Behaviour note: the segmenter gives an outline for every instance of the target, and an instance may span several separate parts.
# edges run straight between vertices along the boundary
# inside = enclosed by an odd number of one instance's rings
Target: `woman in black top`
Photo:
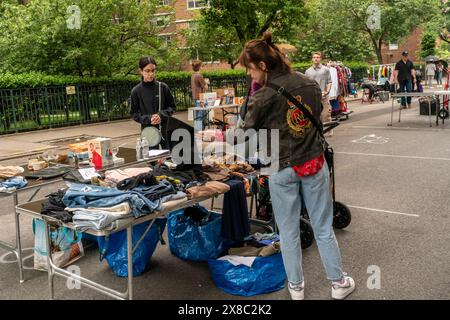
[[[155,60],[150,57],[142,57],[139,62],[139,71],[142,77],[142,81],[132,89],[130,99],[131,110],[130,114],[135,121],[141,124],[141,130],[146,127],[153,126],[161,130],[162,136],[161,145],[163,149],[168,148],[168,139],[164,134],[169,118],[175,113],[176,108],[173,96],[167,84],[155,80],[155,75],[157,66]]]

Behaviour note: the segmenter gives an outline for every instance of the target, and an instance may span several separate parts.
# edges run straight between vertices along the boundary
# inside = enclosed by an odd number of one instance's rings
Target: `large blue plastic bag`
[[[184,210],[180,210],[169,213],[168,220],[168,239],[171,252],[176,256],[182,259],[193,261],[205,261],[219,257],[226,247],[224,240],[221,235],[221,226],[222,220],[220,214],[213,212],[209,212],[209,218],[207,222],[203,224],[195,221],[190,217],[184,216]],[[198,207],[202,210],[208,210],[202,207]]]
[[[285,286],[286,275],[282,258],[281,253],[265,257],[257,257],[251,267],[242,264],[235,266],[228,261],[224,260],[209,260],[208,264],[211,276],[216,286],[229,294],[243,296],[251,296],[268,293],[280,290]]]
[[[116,275],[120,277],[128,277],[128,262],[127,239],[127,230],[123,230],[112,234],[106,240],[105,237],[98,237],[98,243],[101,261],[105,256],[108,263]],[[168,219],[165,218],[161,219],[156,219],[156,220],[136,250],[133,255],[133,276],[139,276],[146,268],[154,251],[156,248],[158,241],[162,241],[162,235],[164,231],[167,220]],[[140,239],[152,221],[150,221],[133,226],[132,238],[133,248]]]

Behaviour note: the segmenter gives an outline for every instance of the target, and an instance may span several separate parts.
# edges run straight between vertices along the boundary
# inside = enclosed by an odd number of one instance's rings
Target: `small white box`
[[[88,140],[89,159],[91,164],[95,166],[96,169],[100,169],[105,166],[112,165],[113,163],[113,155],[111,149],[111,138],[95,138],[97,139]]]

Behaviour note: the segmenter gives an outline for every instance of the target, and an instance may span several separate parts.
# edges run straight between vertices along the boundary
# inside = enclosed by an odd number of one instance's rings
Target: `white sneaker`
[[[301,284],[294,285],[290,285],[292,284],[288,282],[288,289],[291,296],[292,300],[304,300],[304,282],[305,284],[304,280]]]
[[[346,280],[342,284],[338,282],[332,282],[332,298],[335,299],[341,300],[345,298],[355,290],[355,284],[354,279],[344,274],[344,279]]]

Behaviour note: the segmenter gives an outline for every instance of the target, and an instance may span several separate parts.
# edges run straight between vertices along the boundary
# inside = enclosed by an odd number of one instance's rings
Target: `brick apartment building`
[[[200,14],[200,9],[205,7],[209,2],[206,0],[160,0],[162,6],[158,11],[155,17],[157,24],[164,25],[166,20],[164,19],[173,19],[173,23],[171,24],[158,35],[164,37],[166,41],[177,41],[179,45],[177,46],[182,49],[185,45],[185,40],[181,34],[181,30],[186,29],[190,29],[194,27],[196,18],[198,18]],[[208,59],[204,57],[199,57],[204,61],[203,70],[220,69],[229,69],[229,64],[218,61],[207,61]],[[181,68],[184,70],[191,70],[190,61],[186,61]],[[172,9],[168,9],[168,7],[172,7]]]
[[[383,45],[381,52],[384,64],[388,64],[395,63],[401,59],[401,53],[406,50],[409,52],[409,59],[415,62],[419,62],[421,59],[419,54],[420,52],[423,33],[423,28],[418,27],[407,37],[400,43],[395,43],[387,44]]]

